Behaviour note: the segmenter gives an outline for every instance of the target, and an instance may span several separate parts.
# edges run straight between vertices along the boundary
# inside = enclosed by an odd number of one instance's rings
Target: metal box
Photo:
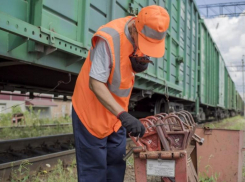
[[[205,141],[203,145],[196,145],[197,159],[197,164],[198,174],[199,178],[206,175],[210,177],[213,176],[213,177],[218,176],[218,181],[233,181],[242,182],[243,153],[244,131],[236,130],[213,129],[207,130],[197,128],[196,132],[200,137],[204,138]]]

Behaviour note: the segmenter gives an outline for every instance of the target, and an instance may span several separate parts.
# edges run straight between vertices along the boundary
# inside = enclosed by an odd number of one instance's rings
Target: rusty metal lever
[[[196,134],[195,133],[192,137],[192,139],[193,139],[200,145],[202,145],[204,142],[204,138],[202,138]]]
[[[123,157],[123,160],[126,161],[133,153],[134,148],[135,147],[131,148],[129,152]]]
[[[135,150],[135,149],[139,149],[139,150],[135,152],[138,152],[145,151],[144,147],[138,146],[140,147],[135,147],[131,148],[129,152],[123,157],[124,162],[125,161],[132,155]]]

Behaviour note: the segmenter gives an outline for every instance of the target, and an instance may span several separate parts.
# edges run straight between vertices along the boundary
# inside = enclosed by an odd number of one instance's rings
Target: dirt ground
[[[135,177],[134,170],[133,166],[129,166],[127,165],[126,171],[125,175],[124,182],[135,182]],[[147,178],[147,182],[161,182],[161,178],[160,177],[148,176]]]

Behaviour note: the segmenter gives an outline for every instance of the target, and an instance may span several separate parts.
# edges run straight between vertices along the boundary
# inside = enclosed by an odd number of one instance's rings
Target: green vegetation
[[[25,182],[30,182],[28,181],[34,182],[38,182],[42,181],[49,182],[58,182],[56,181],[63,182],[68,182],[66,181],[73,182],[77,182],[76,162],[75,158],[74,157],[72,164],[66,168],[65,169],[61,160],[58,160],[58,162],[51,171],[47,171],[45,170],[37,172],[37,174],[31,175],[30,172],[30,168],[32,164],[28,162],[28,160],[23,161],[23,162],[19,167],[17,170],[12,170],[12,178],[11,182],[20,182],[18,181]],[[46,164],[47,167],[53,167],[49,165],[51,164]]]
[[[211,123],[207,123],[203,126],[208,127],[209,127],[213,129],[222,129],[239,130],[244,130],[245,128],[245,121],[244,117],[240,116],[234,116],[236,117],[229,118],[216,122]]]
[[[5,128],[1,130],[0,135],[0,140],[14,139],[21,138],[34,137],[52,135],[60,134],[71,133],[73,132],[72,125],[68,126],[63,126],[63,127],[59,124],[66,123],[71,123],[71,118],[67,116],[53,119],[49,118],[40,118],[39,115],[40,111],[39,110],[36,114],[33,110],[31,106],[28,111],[24,112],[25,119],[26,123],[26,127],[21,129],[17,128]],[[7,126],[12,126],[11,119],[12,121],[12,114],[22,112],[20,107],[12,107],[12,112],[4,114],[0,114],[0,127]],[[48,124],[55,124],[58,126],[54,127],[42,127],[40,126],[45,125]]]
[[[28,160],[24,160],[20,165],[18,169],[17,170],[13,170],[13,166],[12,169],[12,178],[11,182],[15,182],[20,181],[24,182],[28,181],[30,172],[29,166],[30,168],[32,164],[31,163],[30,164]]]
[[[242,172],[242,176],[245,177],[245,166],[243,166]]]
[[[204,172],[201,176],[200,174],[199,181],[202,182],[217,182],[219,177],[219,174],[216,173],[210,177],[206,174]],[[211,166],[206,166],[208,168]]]
[[[35,174],[30,174],[30,168],[32,167],[32,163],[29,163],[28,160],[24,160],[20,166],[15,170],[12,169],[12,174],[13,178],[10,182],[20,182],[18,181],[25,182],[58,182],[56,181],[63,182],[77,182],[77,176],[76,161],[75,156],[72,161],[71,165],[70,165],[66,167],[65,168],[61,160],[58,160],[58,162],[51,171],[44,170],[40,171],[39,171]],[[126,163],[129,167],[133,168],[134,164],[134,160],[133,155],[127,159]],[[49,165],[51,164],[46,164],[47,167],[53,167]]]
[[[130,167],[133,167],[134,165],[134,158],[132,154],[126,161],[126,165]]]
[[[209,163],[209,162],[214,156],[211,154],[209,157],[207,165],[205,167],[205,171],[199,174],[199,181],[202,182],[217,182],[220,175],[220,173],[214,172],[212,167]],[[201,161],[201,156],[198,161],[199,165]]]
[[[0,114],[0,127],[5,126],[11,126],[12,124],[12,115],[16,113],[23,113],[25,117],[26,124],[27,126],[31,126],[35,125],[35,126],[39,125],[50,124],[69,123],[71,123],[71,118],[68,116],[57,118],[40,118],[40,114],[41,110],[38,110],[38,112],[34,112],[32,107],[29,107],[28,109],[29,111],[22,112],[20,107],[18,106],[12,108],[12,112],[11,112],[4,114]]]
[[[33,127],[29,126],[26,127],[21,129],[15,128],[5,128],[1,130],[0,135],[0,140],[5,140],[22,138],[37,137],[41,136],[56,135],[61,134],[72,133],[73,131],[72,125],[63,127],[59,125],[58,125],[55,127],[45,127],[37,126],[33,125]]]

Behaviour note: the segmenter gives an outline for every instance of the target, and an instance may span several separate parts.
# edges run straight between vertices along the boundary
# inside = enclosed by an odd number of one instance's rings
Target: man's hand
[[[126,112],[121,112],[123,113],[119,114],[118,119],[120,119],[122,123],[122,124],[126,129],[128,134],[129,132],[130,136],[138,137],[137,136],[143,137],[143,136],[145,132],[145,128],[141,122],[137,119],[128,113]]]

